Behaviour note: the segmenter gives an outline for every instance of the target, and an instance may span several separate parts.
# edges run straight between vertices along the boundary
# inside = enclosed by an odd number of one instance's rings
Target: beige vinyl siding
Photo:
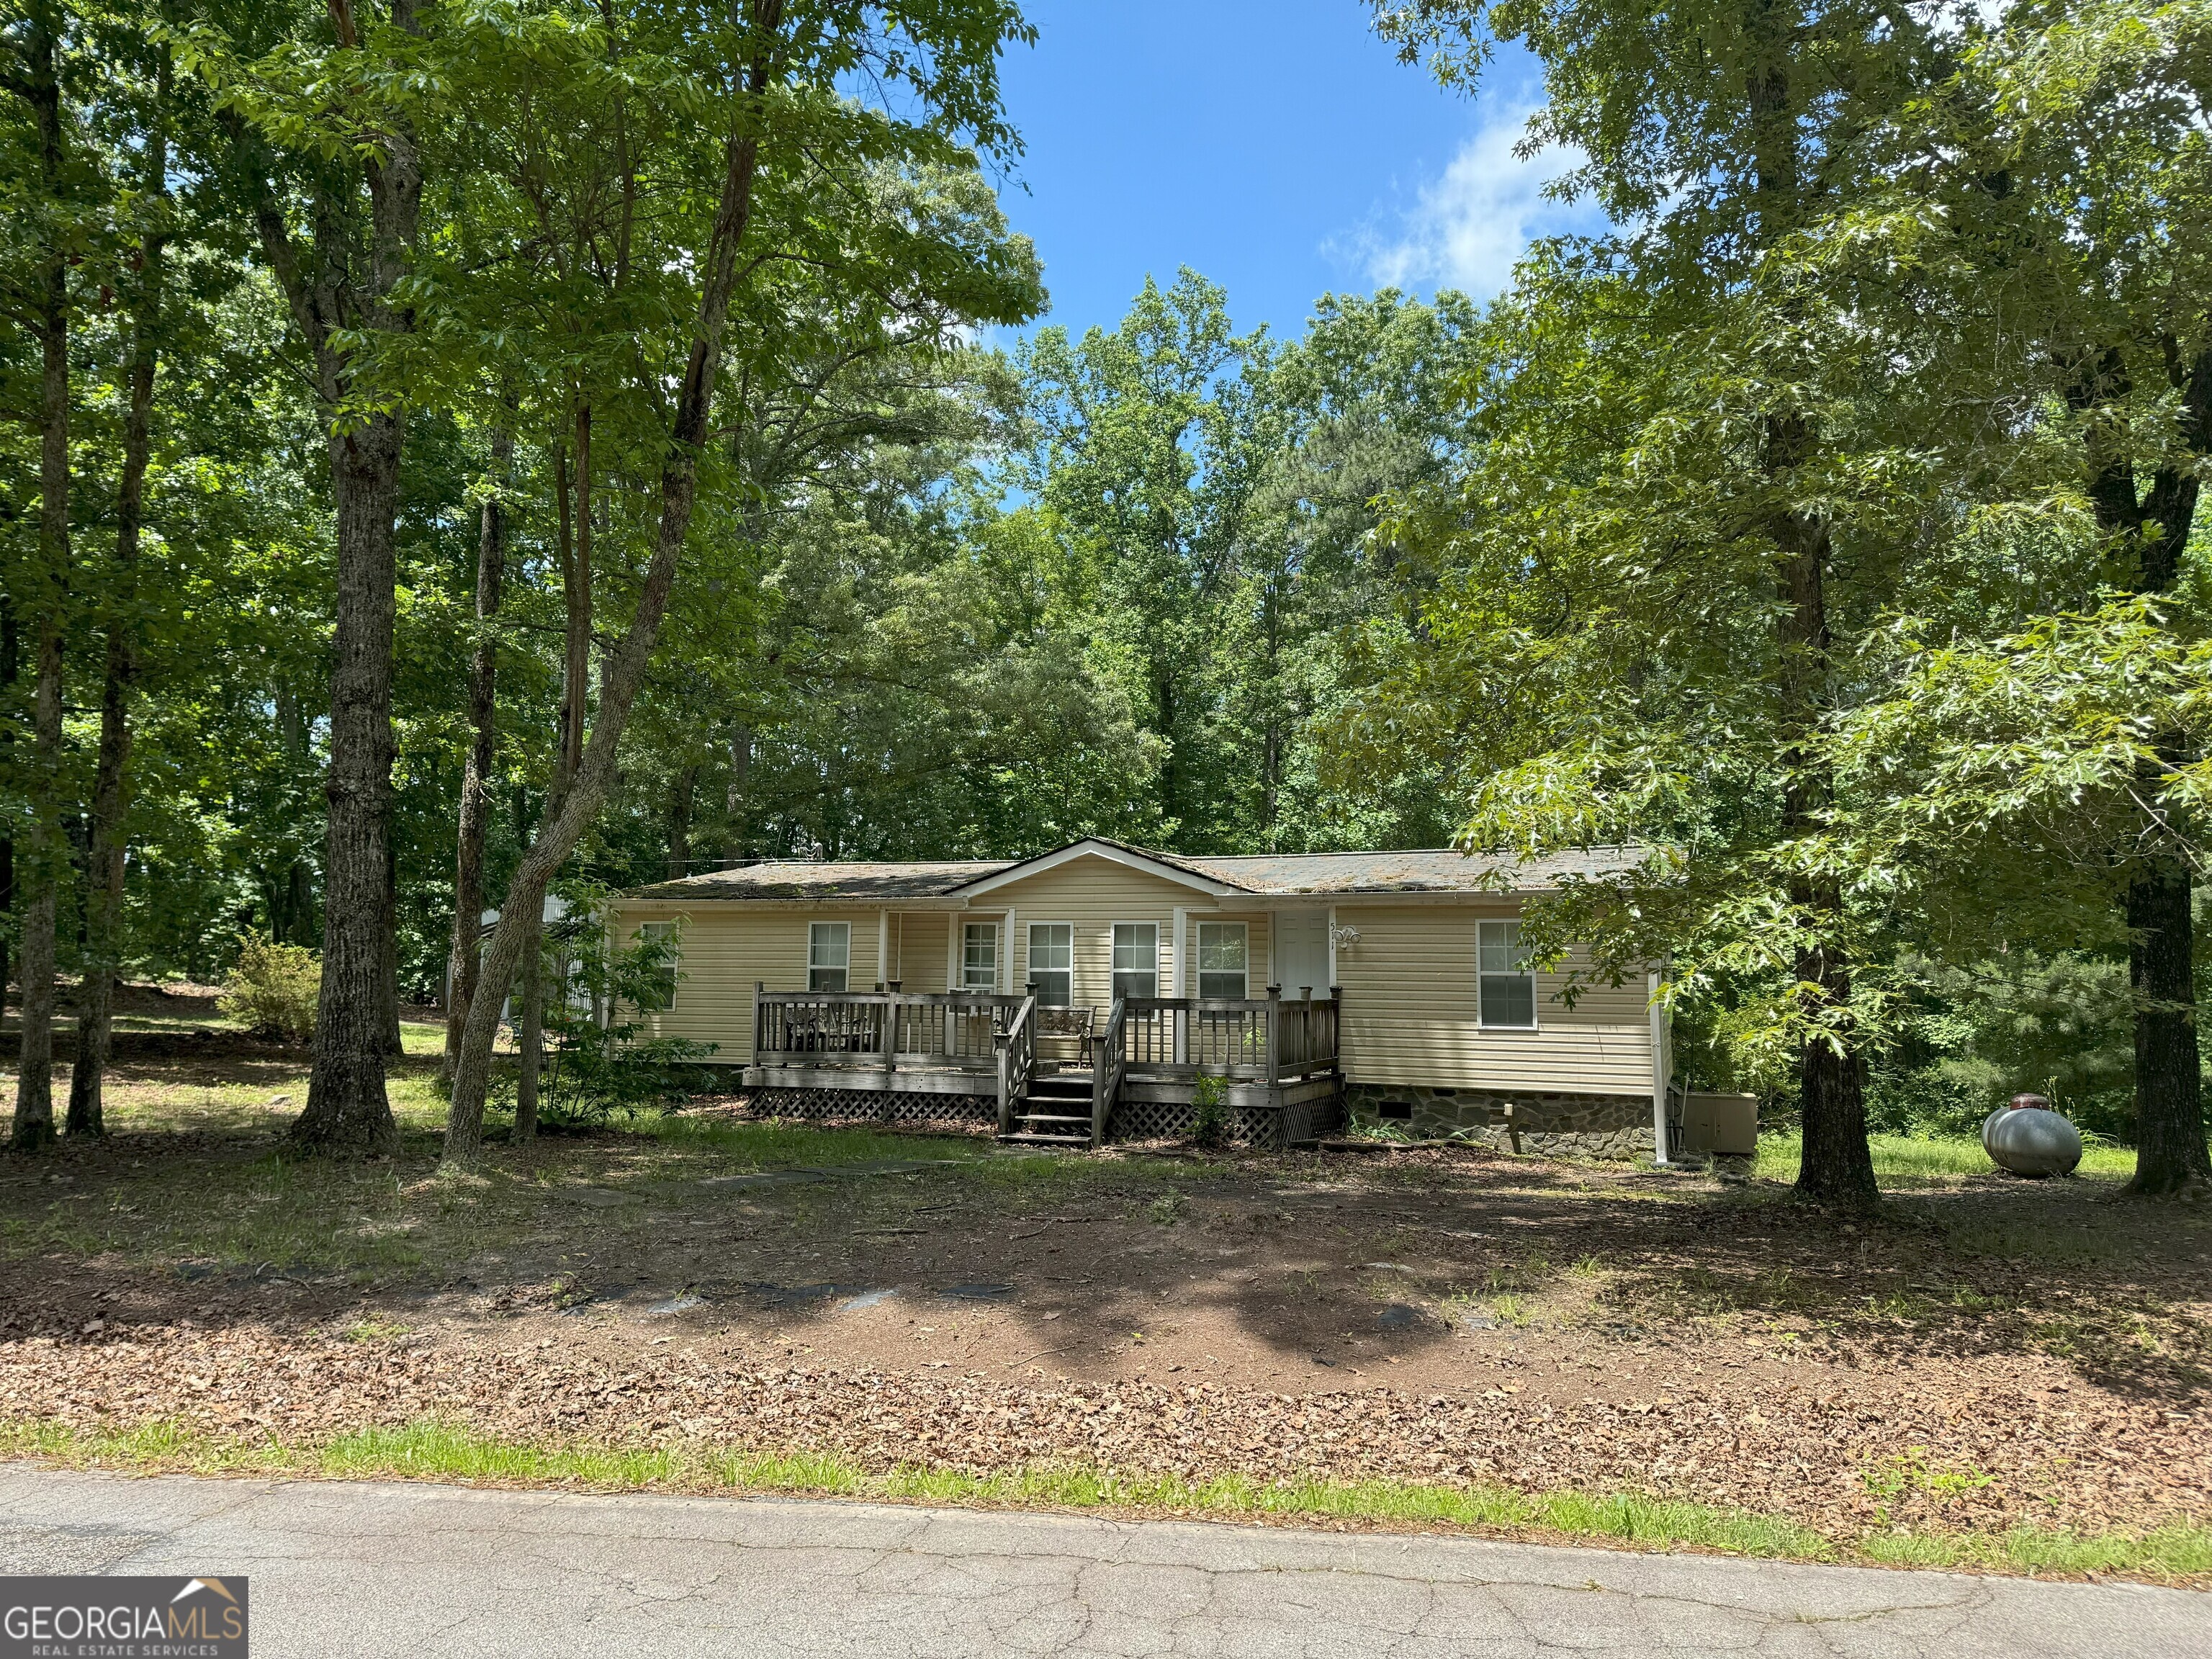
[[[1345,908],[1338,919],[1358,929],[1358,941],[1340,946],[1337,968],[1345,994],[1342,1039],[1346,1074],[1352,1082],[1649,1096],[1652,1086],[1650,1019],[1644,983],[1583,988],[1571,1009],[1555,999],[1568,982],[1563,972],[1539,973],[1535,986],[1537,1028],[1534,1030],[1483,1029],[1479,1019],[1476,921],[1512,917],[1515,906],[1492,902]]]
[[[634,1021],[650,1036],[678,1036],[716,1044],[713,1063],[744,1064],[751,1059],[752,993],[757,981],[779,990],[806,989],[808,924],[819,921],[845,921],[851,927],[848,988],[869,991],[884,975],[878,961],[878,911],[844,906],[780,906],[775,908],[704,902],[691,906],[628,900],[614,911],[617,944],[632,944],[640,926],[647,921],[677,921],[683,924],[674,1006],[665,1013],[641,1013],[627,1007],[617,1011],[617,1020]]]
[[[897,979],[903,993],[939,993],[952,988],[948,982],[948,917],[942,913],[892,911],[890,917],[891,976]],[[951,970],[957,974],[957,963],[951,963]]]
[[[1165,995],[1171,974],[1170,951],[1175,908],[1193,902],[1211,903],[1210,897],[1180,884],[1101,858],[1081,857],[1040,874],[996,890],[974,901],[977,920],[1011,908],[1013,913],[1011,987],[1018,991],[1027,981],[1029,926],[1038,922],[1069,924],[1073,929],[1073,999],[1076,1005],[1107,1009],[1111,1004],[1111,929],[1115,922],[1152,922],[1158,927],[1160,983]]]
[[[1073,927],[1074,1001],[1104,1010],[1111,1006],[1111,929],[1116,922],[1152,922],[1158,927],[1160,994],[1172,995],[1175,978],[1173,946],[1175,913],[1179,908],[1188,911],[1182,949],[1194,952],[1197,921],[1236,921],[1248,925],[1248,988],[1251,996],[1264,996],[1270,968],[1268,910],[1218,908],[1246,902],[1224,899],[1102,858],[1084,857],[977,898],[974,913],[979,919],[1010,906],[1014,911],[1012,985],[1018,990],[1027,980],[1028,928],[1032,922],[1065,922]],[[1190,957],[1185,993],[1195,995],[1194,957]]]

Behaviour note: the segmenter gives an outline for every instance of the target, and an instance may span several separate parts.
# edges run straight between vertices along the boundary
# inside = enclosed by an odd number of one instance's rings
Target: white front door
[[[1275,915],[1272,978],[1287,999],[1299,998],[1309,987],[1316,996],[1326,996],[1329,988],[1328,924],[1327,910],[1278,911]]]

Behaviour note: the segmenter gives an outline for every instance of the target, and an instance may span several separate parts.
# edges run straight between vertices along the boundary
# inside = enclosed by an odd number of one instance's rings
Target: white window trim
[[[1200,920],[1194,924],[1192,954],[1193,995],[1204,998],[1203,981],[1206,971],[1203,964],[1203,931],[1209,927],[1240,929],[1243,934],[1245,965],[1243,971],[1244,989],[1239,1000],[1251,1000],[1252,954],[1250,937],[1251,925],[1248,920]]]
[[[1024,956],[1021,985],[1024,989],[1036,978],[1032,955],[1033,931],[1039,927],[1065,927],[1068,929],[1069,948],[1069,1007],[1082,1006],[1076,1001],[1079,988],[1076,945],[1077,928],[1072,921],[1046,918],[1024,923],[1022,937]]]
[[[965,992],[995,992],[1004,977],[1005,927],[997,918],[978,919],[957,916],[954,950],[957,978],[951,989]],[[989,986],[971,986],[967,981],[966,930],[971,927],[992,929],[994,939],[992,955],[992,976]]]
[[[1537,972],[1533,967],[1523,970],[1530,984],[1531,1020],[1527,1024],[1497,1024],[1489,1020],[1483,1010],[1482,982],[1486,972],[1481,963],[1481,928],[1485,926],[1498,926],[1519,923],[1519,917],[1490,917],[1476,919],[1475,971],[1478,1011],[1478,1029],[1486,1032],[1508,1033],[1533,1033],[1541,1030],[1540,998],[1537,994]]]
[[[1115,965],[1115,933],[1121,927],[1152,928],[1153,934],[1152,971],[1154,996],[1158,997],[1167,977],[1161,972],[1161,945],[1167,928],[1155,920],[1123,920],[1108,923],[1107,985],[1110,1001],[1115,977],[1120,970]]]
[[[813,974],[817,965],[814,959],[813,940],[815,928],[841,928],[844,930],[846,962],[843,969],[846,978],[845,990],[848,993],[853,989],[852,940],[852,923],[848,921],[809,919],[804,957],[804,969],[808,983],[806,988],[811,992]],[[818,964],[826,969],[831,964]]]

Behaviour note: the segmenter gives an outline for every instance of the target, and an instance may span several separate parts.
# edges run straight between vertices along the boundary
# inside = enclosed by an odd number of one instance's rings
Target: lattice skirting
[[[1228,1109],[1227,1139],[1263,1150],[1283,1150],[1336,1130],[1342,1123],[1341,1106],[1334,1098],[1294,1103],[1283,1108],[1240,1107]],[[1116,1140],[1188,1139],[1195,1131],[1198,1109],[1191,1103],[1123,1101],[1117,1104],[1108,1126],[1108,1139]]]
[[[843,1089],[761,1087],[749,1091],[748,1115],[763,1117],[908,1122],[997,1123],[997,1103],[994,1096]]]

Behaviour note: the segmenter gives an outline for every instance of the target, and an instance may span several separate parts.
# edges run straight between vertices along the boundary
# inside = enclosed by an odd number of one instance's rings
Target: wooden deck
[[[1115,1133],[1146,1132],[1196,1104],[1202,1077],[1221,1079],[1223,1105],[1248,1123],[1269,1112],[1303,1124],[1340,1097],[1340,993],[1286,1000],[1273,987],[1264,999],[1123,998],[1084,1020],[1039,1006],[1035,994],[908,994],[894,988],[872,992],[771,992],[762,983],[754,995],[754,1059],[743,1073],[746,1087],[934,1093],[995,1097],[1000,1133],[1007,1138],[1096,1146]]]

